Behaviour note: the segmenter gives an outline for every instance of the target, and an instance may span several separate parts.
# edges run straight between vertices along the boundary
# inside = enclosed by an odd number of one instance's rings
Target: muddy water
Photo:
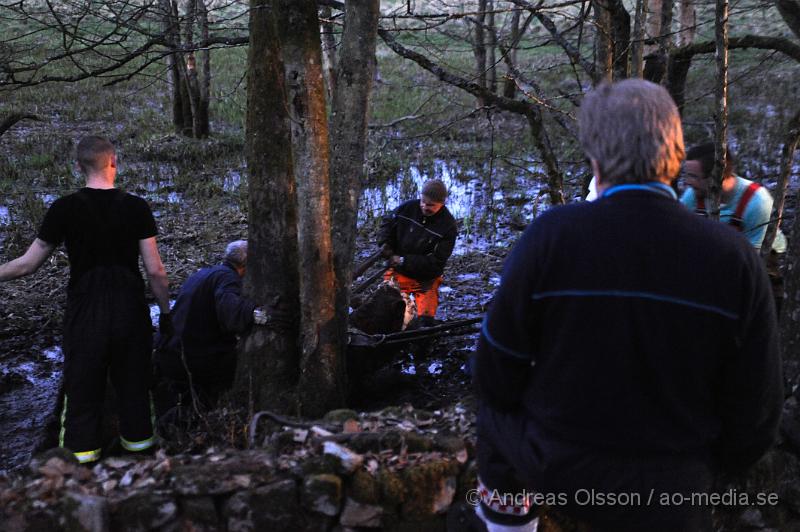
[[[35,446],[37,446],[49,417],[53,415],[61,380],[61,364],[63,357],[60,348],[54,346],[37,353],[27,353],[2,364],[0,368],[0,382],[2,382],[2,394],[0,394],[0,433],[3,439],[2,450],[0,454],[0,471],[11,469],[28,461]]]
[[[383,214],[387,213],[404,201],[418,197],[423,184],[426,180],[436,178],[444,182],[449,192],[447,207],[459,223],[460,231],[454,251],[456,256],[471,252],[481,252],[498,245],[504,247],[517,238],[519,229],[548,207],[544,184],[527,173],[515,176],[506,175],[489,179],[483,175],[484,170],[463,168],[453,161],[436,160],[430,171],[425,171],[416,166],[412,166],[384,184],[365,188],[360,199],[359,226],[368,230],[378,225]]]
[[[42,443],[48,423],[57,423],[55,410],[59,397],[62,373],[63,355],[60,346],[51,346],[39,352],[19,354],[3,360],[0,366],[0,434],[4,440],[0,449],[0,472],[9,471],[26,464],[35,449]],[[159,312],[157,305],[150,305],[150,314],[155,327],[157,323]]]

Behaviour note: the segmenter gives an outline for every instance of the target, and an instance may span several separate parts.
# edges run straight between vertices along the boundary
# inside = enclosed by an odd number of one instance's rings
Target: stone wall
[[[264,431],[254,430],[262,448],[252,450],[210,449],[202,453],[168,456],[160,451],[153,457],[110,457],[90,469],[77,464],[70,453],[56,448],[34,459],[27,470],[11,476],[0,475],[0,530],[17,531],[280,531],[314,531],[383,530],[403,532],[459,531],[477,530],[466,495],[475,485],[476,471],[470,412],[459,407],[433,416],[422,411],[385,411],[373,417],[344,410],[319,425],[294,427],[278,423]],[[776,493],[779,504],[761,506],[721,505],[714,508],[714,530],[767,532],[800,530],[800,407],[794,397],[786,402],[779,442],[744,478],[720,480],[714,490],[721,493]],[[550,508],[541,508],[540,532],[584,532],[590,529]]]
[[[307,456],[277,455],[269,450],[237,451],[209,451],[201,455],[166,456],[163,452],[149,459],[126,457],[108,458],[91,469],[76,464],[68,453],[56,449],[32,461],[30,474],[0,481],[0,501],[3,511],[0,529],[18,531],[66,530],[71,531],[219,530],[238,531],[322,531],[358,528],[419,532],[447,530],[447,515],[455,501],[464,500],[465,491],[474,487],[475,467],[463,439],[412,436],[397,430],[353,435],[347,445],[333,441],[322,441]]]

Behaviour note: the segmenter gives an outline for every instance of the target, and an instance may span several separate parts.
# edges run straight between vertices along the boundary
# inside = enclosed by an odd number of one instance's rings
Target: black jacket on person
[[[420,281],[432,280],[442,275],[446,263],[452,253],[457,235],[457,223],[445,205],[434,215],[427,217],[422,214],[419,200],[410,200],[405,202],[383,220],[378,236],[378,245],[389,244],[396,255],[403,257],[403,263],[394,269],[399,273]]]
[[[727,226],[695,216],[665,191],[620,187],[596,201],[554,208],[540,216],[528,227],[506,261],[500,288],[484,321],[473,378],[483,405],[478,418],[479,433],[509,456],[530,487],[546,492],[591,489],[608,492],[704,490],[713,470],[740,470],[760,458],[776,437],[783,397],[775,312],[768,279],[762,262],[747,240]],[[647,520],[655,518],[654,508],[617,507],[586,506],[577,510],[617,530],[661,530]],[[491,466],[480,475],[492,476]]]
[[[204,381],[229,383],[235,370],[237,334],[244,332],[253,322],[253,314],[256,304],[241,295],[243,281],[231,264],[224,264],[202,269],[189,277],[180,290],[172,311],[174,334],[169,338],[157,338],[156,362],[163,375],[176,380],[185,380],[185,373],[179,356],[182,350],[186,358],[194,382],[202,385]]]

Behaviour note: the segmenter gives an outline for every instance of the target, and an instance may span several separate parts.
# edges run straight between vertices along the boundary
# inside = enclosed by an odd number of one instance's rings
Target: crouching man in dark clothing
[[[482,327],[474,377],[480,400],[478,419],[478,453],[481,502],[477,511],[491,530],[536,530],[536,506],[546,502],[589,524],[592,531],[709,531],[711,509],[702,502],[716,473],[741,471],[760,457],[775,439],[783,397],[774,307],[764,266],[746,238],[722,225],[696,216],[682,207],[671,187],[684,155],[680,116],[665,88],[638,79],[602,85],[585,98],[580,109],[580,139],[598,182],[599,200],[550,209],[528,227],[505,263],[500,289]]]
[[[191,386],[204,407],[213,407],[223,392],[231,388],[235,374],[237,337],[255,323],[265,325],[270,317],[252,301],[242,296],[242,279],[246,271],[247,241],[239,240],[227,245],[223,264],[202,269],[188,278],[181,288],[172,311],[172,331],[160,331],[156,341],[155,367],[159,380],[156,396],[157,410],[160,415],[180,403],[186,404]]]

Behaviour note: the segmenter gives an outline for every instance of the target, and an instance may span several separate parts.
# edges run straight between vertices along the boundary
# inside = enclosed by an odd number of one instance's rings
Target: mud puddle
[[[19,353],[6,358],[0,366],[0,434],[3,434],[3,444],[0,448],[0,472],[12,470],[27,463],[44,436],[45,429],[49,422],[53,421],[62,379],[63,355],[60,346],[52,346],[39,351],[34,349],[29,353]],[[159,312],[158,306],[154,304],[149,306],[153,326],[157,327]]]
[[[3,444],[0,453],[0,472],[13,469],[27,462],[43,434],[43,429],[54,412],[61,381],[63,356],[60,347],[53,346],[36,353],[24,353],[4,362],[0,369],[0,431],[3,435]]]

